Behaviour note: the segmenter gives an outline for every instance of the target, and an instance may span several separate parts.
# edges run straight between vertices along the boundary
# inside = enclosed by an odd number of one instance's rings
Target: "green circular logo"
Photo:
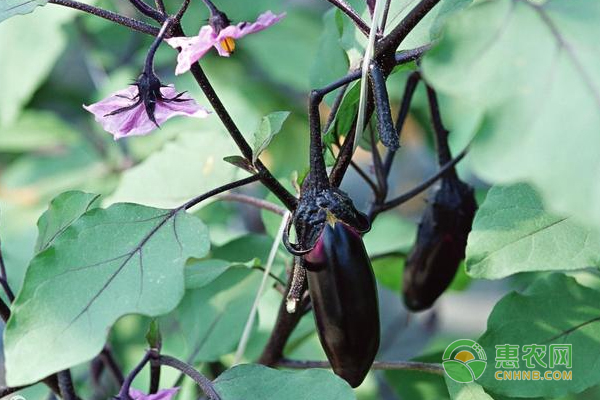
[[[475,341],[468,339],[461,339],[453,342],[447,347],[443,355],[443,367],[447,375],[453,380],[460,383],[469,383],[480,378],[485,370],[487,364],[487,360],[485,352],[481,346]]]

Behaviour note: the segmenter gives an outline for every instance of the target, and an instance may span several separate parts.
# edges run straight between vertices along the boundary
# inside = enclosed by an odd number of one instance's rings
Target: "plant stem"
[[[383,204],[374,207],[373,211],[373,217],[382,212],[398,206],[418,195],[432,185],[445,174],[454,169],[455,165],[464,158],[468,151],[468,145],[459,155],[446,164],[442,166],[438,172],[417,186],[405,193]]]
[[[386,78],[381,69],[375,62],[372,62],[369,67],[369,74],[373,98],[375,102],[375,107],[378,125],[378,129],[381,142],[388,148],[393,151],[397,150],[399,146],[399,139],[393,123],[391,112],[390,103],[386,86]]]
[[[159,353],[156,351],[152,351],[150,361],[150,379],[149,394],[154,394],[158,392],[160,383],[161,371],[161,366],[159,360]]]
[[[63,400],[78,400],[78,396],[75,393],[71,375],[69,370],[63,370],[57,374],[58,380],[58,384],[60,391],[61,396]]]
[[[161,355],[158,360],[161,365],[165,365],[173,368],[178,370],[182,372],[186,375],[194,380],[197,384],[210,399],[216,400],[220,400],[220,396],[216,391],[211,381],[191,366],[173,357]]]
[[[139,12],[148,17],[162,24],[166,18],[166,15],[149,6],[144,0],[128,0]]]
[[[448,163],[452,158],[451,151],[448,144],[448,132],[443,125],[436,93],[428,84],[427,86],[427,93],[433,128],[436,136],[436,144],[438,156],[438,162],[440,166]]]
[[[124,379],[123,373],[122,373],[121,369],[114,358],[112,352],[106,345],[100,354],[100,357],[102,361],[111,372],[115,380],[119,386],[123,385]]]
[[[429,12],[436,5],[441,1],[439,0],[421,0],[395,28],[377,44],[374,58],[379,60],[386,57],[386,53],[390,54],[396,50],[401,43],[416,26]]]
[[[333,5],[349,17],[355,24],[358,29],[368,37],[370,29],[366,22],[362,19],[358,13],[352,8],[350,4],[343,0],[326,0]]]
[[[49,3],[63,6],[79,10],[108,20],[136,31],[154,36],[158,35],[159,29],[156,27],[138,20],[123,16],[119,14],[106,10],[73,0],[48,0]]]
[[[218,196],[218,200],[225,201],[237,202],[241,203],[248,204],[257,208],[266,210],[279,215],[283,215],[286,211],[285,209],[275,204],[265,200],[247,195],[238,193],[229,193]]]
[[[155,0],[155,6],[158,11],[164,14],[166,14],[166,10],[165,5],[163,0]]]
[[[239,363],[243,357],[251,332],[257,314],[259,303],[267,283],[267,280],[271,271],[285,229],[291,213],[288,210],[283,216],[277,233],[271,247],[261,282],[258,289],[250,312],[234,357],[234,365]]]
[[[33,385],[25,385],[27,386],[7,387],[1,387],[0,390],[0,398],[3,398],[18,391],[26,388],[31,386]]]
[[[131,400],[129,393],[130,388],[133,381],[149,361],[150,357],[150,352],[146,352],[143,358],[133,370],[128,374],[123,383],[119,392],[119,400]]]
[[[161,28],[152,44],[151,45],[147,53],[145,63],[144,69],[144,73],[149,76],[154,75],[154,59],[156,52],[160,46],[165,36],[169,30],[174,21],[173,19],[167,18],[162,25]]]
[[[257,175],[252,175],[252,176],[236,181],[226,184],[205,193],[190,200],[178,208],[187,210],[207,199],[222,193],[226,191],[258,181],[261,178]]]
[[[400,107],[396,121],[395,128],[400,141],[402,131],[409,113],[411,103],[417,86],[421,78],[419,72],[415,71],[408,77]],[[388,151],[384,163],[384,173],[387,179],[389,175],[396,151]],[[385,193],[386,197],[387,193]]]
[[[195,79],[218,116],[243,155],[247,160],[251,161],[253,155],[252,149],[236,125],[227,111],[198,63],[194,63],[191,67],[191,72]],[[285,189],[269,171],[259,159],[254,164],[258,171],[258,175],[261,182],[278,197],[289,210],[293,210],[296,208],[297,200],[292,194]]]
[[[424,372],[439,375],[444,375],[443,368],[440,364],[406,361],[395,361],[391,362],[375,361],[372,366],[372,369],[381,370],[408,370]],[[281,367],[296,369],[321,368],[330,368],[329,362],[325,361],[301,361],[295,360],[283,359],[276,364]]]

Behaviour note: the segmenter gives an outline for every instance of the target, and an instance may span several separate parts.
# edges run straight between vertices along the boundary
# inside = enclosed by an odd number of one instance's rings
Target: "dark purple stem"
[[[63,6],[79,10],[105,19],[139,32],[155,36],[159,33],[159,28],[148,24],[141,21],[126,17],[116,13],[72,0],[48,0],[49,3]]]

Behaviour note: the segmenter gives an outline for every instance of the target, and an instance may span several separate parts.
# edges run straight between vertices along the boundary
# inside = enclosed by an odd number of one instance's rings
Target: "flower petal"
[[[129,136],[144,135],[154,130],[156,126],[148,116],[143,103],[138,104],[134,108],[111,115],[107,115],[117,110],[133,105],[138,99],[134,98],[138,95],[137,86],[131,85],[126,89],[116,92],[99,102],[83,107],[94,115],[96,121],[100,123],[105,130],[113,135],[115,140]],[[210,113],[199,105],[188,94],[183,94],[178,99],[187,101],[158,101],[155,110],[155,119],[159,125],[174,116],[181,115],[198,118],[204,118]],[[160,89],[165,100],[175,98],[178,94],[173,86],[167,86]]]
[[[270,11],[267,11],[259,16],[255,23],[242,22],[236,25],[231,25],[220,31],[217,37],[217,43],[228,37],[238,39],[251,33],[255,33],[263,30],[281,20],[287,14],[283,13],[278,16]]]
[[[160,125],[172,117],[180,115],[197,118],[206,118],[210,113],[208,110],[201,106],[192,98],[187,94],[183,94],[177,99],[185,101],[173,101],[169,102],[161,101],[157,101],[155,112],[155,118],[158,124]],[[165,99],[171,99],[176,97],[178,93],[172,85],[171,85],[161,88],[161,93]]]
[[[159,390],[156,394],[145,394],[137,389],[130,388],[129,393],[130,397],[134,400],[171,400],[175,396],[179,389],[179,386],[174,388],[166,389]]]
[[[174,48],[180,48],[181,50],[177,58],[178,63],[175,72],[177,76],[188,71],[193,63],[197,61],[215,44],[216,36],[212,27],[210,26],[203,26],[197,36],[193,37],[178,37],[170,38],[165,40],[168,44]]]

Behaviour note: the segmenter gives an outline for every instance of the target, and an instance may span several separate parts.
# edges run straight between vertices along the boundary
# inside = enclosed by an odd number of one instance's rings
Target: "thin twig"
[[[78,400],[78,396],[76,395],[71,375],[69,370],[63,370],[57,374],[58,381],[58,385],[60,390],[61,396],[63,400]]]
[[[367,36],[369,35],[369,31],[370,29],[366,22],[362,19],[358,13],[352,8],[350,4],[343,0],[326,0],[333,5],[349,17],[355,24],[360,31]]]
[[[258,309],[258,306],[266,285],[267,279],[271,271],[284,231],[290,215],[289,210],[283,216],[276,236],[271,247],[265,268],[264,274],[258,289],[238,346],[234,359],[234,365],[239,363],[243,357],[254,323]]]
[[[374,58],[379,59],[387,53],[395,52],[401,43],[416,26],[441,0],[421,0],[406,16],[389,34],[379,41]]]
[[[462,160],[468,151],[468,146],[460,152],[456,157],[442,167],[440,169],[437,173],[407,192],[379,206],[376,206],[374,210],[375,215],[387,210],[394,208],[402,204],[416,196],[432,185],[445,174],[449,171],[454,169],[455,165]]]
[[[119,399],[124,400],[131,400],[131,397],[129,395],[130,388],[133,381],[149,361],[150,357],[150,352],[146,352],[143,358],[133,370],[128,374],[123,383],[119,392]]]
[[[128,0],[139,12],[148,17],[162,24],[166,18],[166,15],[149,6],[144,0]]]
[[[207,378],[199,372],[189,365],[173,357],[162,355],[158,358],[161,365],[169,366],[182,372],[189,377],[193,379],[209,398],[213,400],[220,400],[220,396],[216,391],[212,382]]]
[[[224,194],[217,197],[217,200],[226,201],[237,202],[241,203],[248,204],[257,208],[263,209],[279,215],[283,215],[286,211],[285,209],[273,203],[266,200],[243,194],[239,193],[227,193],[229,194]]]
[[[115,359],[110,348],[105,346],[100,354],[100,358],[105,365],[111,373],[119,386],[123,385],[124,377],[122,371]]]
[[[286,283],[277,276],[271,272],[267,272],[266,269],[265,267],[260,266],[256,265],[258,266],[253,266],[252,269],[258,270],[263,272],[264,274],[266,271],[269,277],[270,277],[274,280],[279,284],[284,286],[285,288]]]
[[[343,85],[340,90],[336,96],[333,103],[322,133],[324,134],[329,131],[330,128],[333,123],[338,112],[345,94],[350,83]]]
[[[371,368],[377,370],[408,370],[424,372],[439,375],[443,375],[444,373],[443,367],[439,364],[408,361],[393,361],[389,362],[381,361],[375,361]],[[295,360],[283,359],[276,364],[281,367],[296,369],[321,368],[330,368],[329,362],[325,361],[301,361]]]
[[[111,21],[139,32],[155,36],[159,33],[159,28],[135,19],[123,16],[113,12],[73,0],[48,0],[49,3],[63,6],[79,10]]]
[[[236,181],[226,184],[205,193],[190,200],[183,205],[178,208],[187,210],[193,207],[203,201],[209,198],[217,195],[229,190],[249,184],[257,181],[260,179],[258,175],[252,175],[252,176]]]

